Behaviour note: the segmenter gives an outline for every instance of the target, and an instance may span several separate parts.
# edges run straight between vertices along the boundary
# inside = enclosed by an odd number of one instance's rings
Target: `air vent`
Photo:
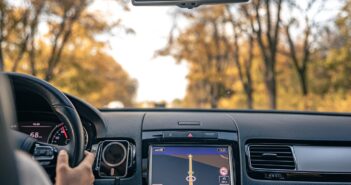
[[[248,148],[249,155],[249,159],[250,167],[257,170],[258,169],[281,170],[292,170],[296,169],[294,157],[291,147],[286,145],[250,145]]]

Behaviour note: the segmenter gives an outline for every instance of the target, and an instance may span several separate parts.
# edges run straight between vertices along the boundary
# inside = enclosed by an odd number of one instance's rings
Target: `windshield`
[[[64,92],[74,95],[99,108],[202,108],[225,109],[269,109],[347,112],[351,110],[351,32],[351,0],[332,1],[318,0],[271,0],[265,1],[253,0],[249,3],[203,6],[192,9],[182,9],[178,7],[133,7],[129,1],[119,0],[14,0],[0,0],[0,70],[31,74],[47,81]]]

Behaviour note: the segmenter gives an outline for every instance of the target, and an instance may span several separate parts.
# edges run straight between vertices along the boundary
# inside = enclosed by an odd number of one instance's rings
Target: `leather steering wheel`
[[[82,124],[79,116],[75,108],[68,98],[60,91],[48,83],[32,76],[16,73],[5,73],[9,79],[15,91],[21,91],[34,93],[44,98],[52,110],[56,115],[64,124],[67,128],[70,141],[66,146],[59,146],[51,144],[39,142],[29,136],[16,131],[12,131],[16,141],[17,149],[23,150],[29,153],[45,168],[55,166],[57,154],[62,149],[66,150],[69,155],[69,163],[71,167],[77,166],[84,156],[84,137]]]

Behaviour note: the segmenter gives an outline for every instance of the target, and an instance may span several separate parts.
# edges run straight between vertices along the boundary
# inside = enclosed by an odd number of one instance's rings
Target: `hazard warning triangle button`
[[[190,138],[194,137],[193,136],[193,134],[192,133],[188,133],[187,137]]]

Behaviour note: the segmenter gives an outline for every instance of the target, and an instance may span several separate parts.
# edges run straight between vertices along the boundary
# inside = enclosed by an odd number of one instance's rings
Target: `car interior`
[[[351,113],[272,110],[261,110],[174,108],[133,108],[111,109],[97,108],[76,96],[66,93],[44,80],[34,76],[16,72],[2,72],[0,76],[0,121],[1,173],[0,184],[20,184],[14,156],[15,149],[29,153],[44,169],[54,183],[56,162],[58,152],[64,149],[69,153],[69,165],[76,167],[83,158],[85,150],[94,153],[96,157],[93,165],[94,185],[173,185],[177,184],[198,185],[310,185],[325,184],[332,185],[351,184]],[[244,0],[200,0],[196,1],[170,0],[159,1],[147,0],[133,0],[134,6],[155,6],[174,5],[184,8],[195,8],[201,5],[220,3],[251,3]]]

